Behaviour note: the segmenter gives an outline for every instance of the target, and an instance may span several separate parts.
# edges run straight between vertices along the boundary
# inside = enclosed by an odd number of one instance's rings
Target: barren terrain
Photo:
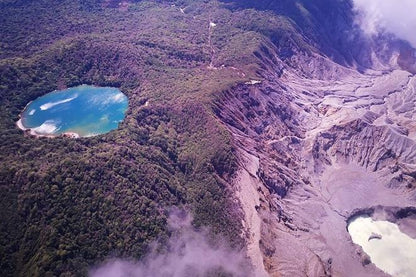
[[[357,245],[353,244],[347,229],[348,219],[360,213],[373,215],[375,209],[404,209],[415,205],[414,176],[415,168],[415,92],[416,76],[398,68],[388,70],[373,70],[361,73],[353,69],[329,64],[330,70],[322,75],[305,78],[294,69],[285,68],[280,76],[264,73],[265,78],[261,84],[245,84],[228,93],[228,101],[224,105],[231,112],[223,112],[219,115],[228,125],[244,154],[242,160],[246,160],[246,168],[255,168],[241,173],[239,180],[243,205],[251,224],[251,239],[257,239],[259,227],[261,230],[261,238],[257,240],[264,258],[264,266],[272,276],[383,276],[382,272],[369,262],[367,257]],[[401,228],[414,235],[414,219],[409,218],[414,213],[410,213],[405,217],[410,226]],[[257,219],[255,212],[261,219],[260,227]],[[253,191],[257,194],[258,200],[253,198]],[[258,261],[258,256],[248,252]],[[249,179],[247,172],[253,173]],[[323,60],[324,65],[331,62]]]

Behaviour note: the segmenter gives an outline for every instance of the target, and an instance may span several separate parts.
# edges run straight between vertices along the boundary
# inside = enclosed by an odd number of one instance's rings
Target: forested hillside
[[[333,259],[336,269],[344,270],[348,265],[333,255],[331,246],[323,243],[326,238],[317,222],[324,218],[311,207],[320,207],[338,220],[336,227],[344,232],[346,215],[341,218],[328,205],[320,181],[325,168],[330,168],[332,157],[349,151],[343,149],[351,144],[336,141],[355,137],[360,141],[369,139],[365,128],[390,131],[391,118],[382,127],[372,125],[379,107],[391,94],[378,98],[369,92],[378,77],[385,83],[391,72],[393,79],[408,78],[400,69],[400,62],[412,63],[409,46],[388,36],[373,41],[355,26],[351,0],[282,1],[186,0],[157,0],[135,1],[90,0],[0,0],[0,276],[86,276],[91,267],[111,258],[140,259],[148,253],[149,245],[156,242],[161,252],[172,234],[167,225],[169,209],[176,207],[191,211],[193,228],[209,229],[209,236],[221,238],[235,250],[251,248],[260,268],[276,274],[304,271],[330,275]],[[83,84],[117,87],[128,97],[129,105],[125,118],[117,130],[94,137],[73,139],[65,137],[34,137],[16,127],[22,111],[29,102],[52,91]],[[393,163],[393,150],[380,145],[376,153],[391,162],[396,174],[401,172]],[[397,64],[391,65],[393,52],[399,52],[406,47],[408,55],[399,55]],[[413,173],[404,172],[397,182],[404,183]],[[361,102],[355,92],[363,88],[366,102]],[[404,136],[407,132],[392,128],[394,136]],[[249,211],[258,222],[252,226],[247,217]],[[376,70],[366,76],[366,69]],[[350,156],[335,161],[349,161]],[[329,220],[327,226],[336,226]],[[352,132],[339,135],[345,130]]]
[[[194,212],[194,225],[209,225],[213,231],[227,237],[237,249],[243,246],[240,236],[240,210],[231,193],[230,181],[236,169],[236,160],[230,135],[214,120],[210,103],[217,93],[229,87],[236,82],[246,80],[252,72],[249,61],[242,62],[242,56],[257,44],[257,37],[233,26],[218,27],[213,35],[214,47],[224,49],[215,62],[217,66],[238,64],[239,70],[226,68],[219,70],[207,70],[211,57],[211,47],[208,43],[209,19],[228,22],[230,13],[212,4],[192,3],[184,14],[180,12],[179,7],[157,2],[128,3],[122,7],[108,3],[81,1],[2,1],[0,5],[1,21],[0,69],[1,75],[0,141],[1,241],[0,255],[2,276],[84,275],[90,266],[110,257],[142,257],[149,242],[169,236],[166,227],[167,210],[172,206],[185,206]],[[23,133],[15,125],[20,113],[28,102],[55,89],[74,86],[81,84],[119,87],[129,98],[127,117],[118,130],[97,137],[77,139],[59,138],[36,138]],[[246,50],[241,53],[232,45],[243,39],[247,41]],[[242,77],[242,70],[248,73],[246,77]]]

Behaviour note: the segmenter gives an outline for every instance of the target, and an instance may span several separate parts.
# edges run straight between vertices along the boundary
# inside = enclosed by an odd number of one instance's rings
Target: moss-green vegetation
[[[215,118],[211,110],[211,103],[218,93],[255,76],[258,69],[253,53],[265,39],[266,28],[284,28],[272,21],[265,25],[257,12],[251,11],[252,24],[245,21],[248,12],[227,10],[215,1],[151,1],[131,2],[123,6],[114,5],[113,1],[19,1],[0,1],[1,38],[0,51],[0,245],[0,268],[2,276],[41,276],[85,274],[89,266],[108,257],[141,257],[150,241],[168,236],[166,228],[166,208],[175,205],[186,205],[193,211],[196,225],[207,225],[230,240],[235,247],[241,247],[239,210],[232,198],[229,182],[236,169],[236,160],[232,138]],[[31,137],[14,127],[20,112],[28,102],[55,89],[73,86],[84,83],[105,86],[118,86],[128,95],[130,106],[125,120],[117,130],[98,137],[78,139],[57,138],[53,139]],[[209,20],[217,24],[212,35],[212,45],[207,44]],[[207,68],[211,61],[217,69]],[[183,14],[178,7],[186,7]],[[212,46],[216,54],[212,58]],[[286,23],[275,18],[286,27]]]

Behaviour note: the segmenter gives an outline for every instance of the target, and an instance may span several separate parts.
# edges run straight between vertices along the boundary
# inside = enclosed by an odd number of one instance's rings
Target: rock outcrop
[[[387,70],[366,70],[361,72],[354,68],[336,63],[328,58],[314,54],[295,53],[290,62],[280,59],[278,48],[266,42],[255,54],[263,71],[258,73],[264,78],[260,82],[240,84],[231,90],[224,92],[214,109],[217,116],[230,130],[240,151],[243,168],[257,162],[256,173],[252,168],[249,182],[246,171],[236,181],[240,189],[239,194],[247,217],[256,218],[246,231],[250,240],[250,247],[262,250],[264,268],[272,276],[383,276],[383,272],[374,266],[366,256],[351,240],[346,228],[348,219],[356,210],[363,210],[375,206],[415,207],[416,163],[415,119],[416,77],[412,73],[394,66]],[[251,201],[247,201],[240,195],[250,195]],[[249,252],[258,265],[258,257]]]

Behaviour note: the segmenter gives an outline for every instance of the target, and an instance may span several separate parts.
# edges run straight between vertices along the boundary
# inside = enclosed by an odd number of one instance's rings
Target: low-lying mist
[[[171,237],[166,244],[162,252],[156,243],[151,247],[149,252],[144,258],[139,261],[115,259],[110,260],[99,266],[91,269],[89,275],[92,277],[139,277],[144,276],[171,277],[226,276],[233,276],[238,277],[249,276],[253,276],[249,261],[245,256],[243,251],[232,250],[223,239],[219,238],[213,242],[210,238],[208,230],[204,229],[198,230],[191,225],[192,218],[186,211],[175,209],[170,212],[168,220],[168,226],[172,233]]]
[[[393,33],[397,38],[408,41],[416,49],[416,34],[415,36],[416,25],[416,1],[414,0],[353,0],[355,8],[358,12],[358,16],[357,20],[363,30],[370,35],[374,35],[383,32]]]

